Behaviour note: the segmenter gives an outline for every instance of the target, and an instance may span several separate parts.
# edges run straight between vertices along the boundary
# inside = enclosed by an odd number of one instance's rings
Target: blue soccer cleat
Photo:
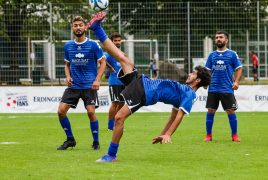
[[[113,162],[117,161],[117,157],[115,156],[109,156],[108,154],[99,159],[94,162]]]
[[[102,21],[106,16],[105,12],[100,12],[98,13],[97,13],[91,21],[87,24],[87,28],[91,29],[89,30],[94,30],[98,28],[100,25]]]

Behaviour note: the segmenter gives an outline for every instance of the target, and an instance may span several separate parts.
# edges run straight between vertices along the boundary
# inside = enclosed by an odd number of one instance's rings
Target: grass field
[[[101,151],[91,151],[92,138],[89,121],[86,114],[68,114],[77,144],[73,150],[59,151],[55,149],[66,139],[65,134],[61,127],[56,114],[0,114],[0,179],[117,179],[196,179],[268,179],[268,119],[268,113],[253,112],[247,113],[239,112],[238,117],[238,136],[243,141],[239,143],[231,141],[230,127],[226,113],[217,113],[215,117],[212,142],[203,142],[205,135],[205,113],[192,113],[184,118],[180,126],[171,138],[173,144],[157,145],[151,144],[151,139],[160,134],[170,113],[136,113],[126,120],[124,133],[118,152],[118,162],[108,163],[95,163],[94,161],[106,154],[113,132],[107,132],[107,113],[97,114],[100,124],[100,139]],[[3,144],[3,142],[17,142],[17,144]]]

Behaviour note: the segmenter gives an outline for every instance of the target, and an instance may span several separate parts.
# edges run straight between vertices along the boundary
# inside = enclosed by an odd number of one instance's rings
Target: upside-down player
[[[155,104],[159,101],[167,104],[171,104],[174,106],[169,119],[160,136],[153,139],[153,144],[166,142],[171,143],[170,137],[175,131],[181,122],[184,114],[189,114],[191,110],[193,101],[196,97],[195,91],[201,86],[207,87],[211,81],[211,76],[209,71],[204,67],[198,66],[193,73],[189,74],[188,78],[186,82],[187,85],[183,85],[177,82],[169,80],[152,80],[146,76],[138,74],[131,60],[124,55],[107,37],[104,31],[100,25],[105,16],[105,12],[102,12],[95,15],[95,16],[88,24],[88,28],[94,31],[107,52],[121,63],[122,68],[118,74],[118,78],[123,82],[126,87],[122,94],[125,100],[126,104],[117,114],[115,118],[115,125],[112,140],[107,154],[95,162],[107,162],[118,161],[116,156],[119,145],[119,142],[123,134],[124,122],[126,118],[143,106],[147,106]]]

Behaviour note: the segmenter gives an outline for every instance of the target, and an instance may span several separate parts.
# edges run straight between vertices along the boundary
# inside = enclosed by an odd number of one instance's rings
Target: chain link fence
[[[121,48],[135,64],[139,72],[152,77],[152,73],[146,70],[150,63],[150,58],[156,58],[155,65],[159,70],[156,75],[162,79],[171,79],[183,83],[195,65],[204,65],[210,52],[216,50],[214,39],[216,31],[225,29],[229,34],[229,42],[226,46],[231,50],[236,51],[243,65],[241,84],[254,84],[253,79],[250,51],[255,51],[259,59],[259,74],[260,84],[268,84],[267,61],[267,23],[268,19],[267,8],[267,2],[248,2],[224,2],[206,3],[202,2],[174,3],[159,2],[151,3],[110,3],[106,11],[107,15],[103,28],[109,36],[112,32],[118,32],[122,34],[123,43]],[[53,85],[66,85],[64,69],[65,65],[64,56],[64,43],[74,39],[71,29],[73,16],[81,16],[88,22],[97,13],[90,10],[88,3],[70,4],[38,4],[30,3],[14,4],[0,3],[0,85],[4,86]],[[89,39],[98,40],[92,31],[87,30],[86,35]],[[108,84],[104,74],[102,80],[104,85]]]

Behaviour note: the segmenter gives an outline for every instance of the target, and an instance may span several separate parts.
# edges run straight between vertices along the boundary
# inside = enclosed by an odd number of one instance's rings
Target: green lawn
[[[212,142],[203,142],[206,133],[205,128],[205,113],[192,113],[184,118],[181,125],[171,138],[173,144],[151,144],[151,139],[160,134],[170,113],[136,113],[126,120],[124,133],[118,152],[118,162],[106,163],[95,163],[94,161],[106,154],[113,132],[107,132],[107,113],[97,114],[100,124],[100,139],[101,151],[91,151],[92,138],[89,121],[86,114],[68,114],[77,144],[73,150],[57,151],[57,147],[62,144],[66,137],[58,121],[57,114],[0,114],[0,175],[0,179],[113,179],[158,179],[162,180],[175,179],[250,179],[268,179],[268,113],[252,112],[254,113],[237,113],[238,119],[238,134],[242,142],[232,142],[228,119],[226,113],[217,113],[215,117]],[[16,142],[19,144],[1,144],[3,142]]]

